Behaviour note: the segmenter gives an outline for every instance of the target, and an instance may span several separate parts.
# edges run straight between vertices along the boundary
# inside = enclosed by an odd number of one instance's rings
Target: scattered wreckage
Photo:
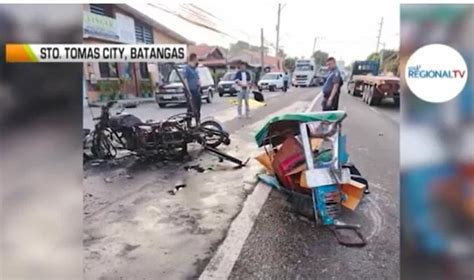
[[[199,143],[205,151],[215,155],[222,159],[233,162],[239,167],[245,166],[248,160],[244,162],[217,149],[221,144],[230,145],[230,136],[223,128],[220,123],[212,119],[206,119],[201,122],[196,118],[197,114],[192,102],[189,90],[184,86],[185,95],[191,111],[174,115],[163,121],[150,121],[144,122],[132,114],[124,114],[122,110],[115,115],[110,114],[110,109],[118,102],[112,101],[101,107],[101,116],[92,118],[96,121],[94,130],[83,129],[83,144],[85,160],[92,159],[112,159],[116,157],[118,150],[126,150],[142,158],[158,160],[183,160],[188,154],[188,143]],[[184,83],[180,73],[175,69],[180,79]],[[172,67],[177,68],[173,63]]]
[[[343,206],[354,211],[364,195],[369,193],[368,183],[353,164],[348,163],[348,155],[345,147],[346,137],[341,132],[342,122],[348,115],[342,111],[285,114],[273,117],[261,128],[255,136],[256,143],[260,147],[264,147],[265,151],[260,154],[255,158],[267,169],[267,174],[260,174],[259,179],[265,183],[289,194],[295,210],[303,214],[309,211],[319,225],[328,226],[335,235],[339,243],[348,246],[364,246],[366,241],[360,230],[360,226],[345,224],[338,220]],[[343,233],[348,231],[355,234],[345,235]]]

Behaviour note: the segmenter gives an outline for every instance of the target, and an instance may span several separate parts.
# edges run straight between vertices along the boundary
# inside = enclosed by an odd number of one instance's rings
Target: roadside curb
[[[231,273],[233,268],[248,237],[259,213],[266,201],[272,188],[259,181],[253,191],[245,201],[240,212],[231,224],[227,235],[199,277],[200,280],[215,279],[227,279]],[[316,103],[322,96],[322,90],[312,101],[308,107],[304,112],[307,113],[312,111]]]
[[[116,101],[120,104],[129,105],[135,105],[151,103],[155,103],[155,99],[153,98],[147,98],[145,99],[128,99],[118,100]],[[107,104],[106,103],[106,102],[95,102],[87,104],[90,107],[100,107]]]

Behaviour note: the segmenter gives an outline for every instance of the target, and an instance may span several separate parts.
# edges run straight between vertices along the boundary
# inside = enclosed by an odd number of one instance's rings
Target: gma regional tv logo
[[[405,78],[408,86],[413,93],[421,99],[428,102],[439,103],[448,101],[454,98],[463,90],[466,83],[468,74],[466,62],[458,51],[453,48],[446,45],[438,44],[432,44],[421,47],[412,54],[408,60],[405,72]]]
[[[443,69],[445,70],[435,69],[425,69],[420,66],[422,65],[418,65],[416,66],[408,66],[408,74],[409,78],[413,78],[417,79],[418,78],[422,79],[426,78],[431,79],[435,78],[448,79],[463,78],[466,73],[466,70],[456,69],[449,70]]]

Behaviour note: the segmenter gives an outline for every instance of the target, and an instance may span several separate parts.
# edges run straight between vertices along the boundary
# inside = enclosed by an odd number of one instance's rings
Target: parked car
[[[235,79],[236,71],[229,71],[221,78],[218,84],[217,89],[220,97],[221,97],[225,94],[234,95],[239,91],[239,86],[236,84]]]
[[[186,103],[187,101],[183,91],[184,86],[181,82],[176,71],[177,70],[172,70],[165,81],[163,85],[159,86],[155,93],[155,98],[156,102],[160,108],[164,107],[168,104],[179,104]],[[211,103],[214,96],[215,88],[213,79],[210,71],[207,67],[203,66],[198,66],[197,69],[201,84],[200,90],[202,99],[206,101],[207,103]],[[185,65],[179,67],[179,70],[182,76],[183,74]]]
[[[271,72],[262,76],[257,85],[259,90],[261,91],[267,89],[270,91],[274,91],[278,89],[283,89],[284,85],[283,78],[284,73],[282,72]]]

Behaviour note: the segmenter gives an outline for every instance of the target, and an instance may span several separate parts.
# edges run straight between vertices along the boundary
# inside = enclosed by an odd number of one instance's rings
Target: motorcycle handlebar
[[[117,101],[108,101],[106,105],[104,106],[107,108],[111,108],[115,103],[116,105]]]

